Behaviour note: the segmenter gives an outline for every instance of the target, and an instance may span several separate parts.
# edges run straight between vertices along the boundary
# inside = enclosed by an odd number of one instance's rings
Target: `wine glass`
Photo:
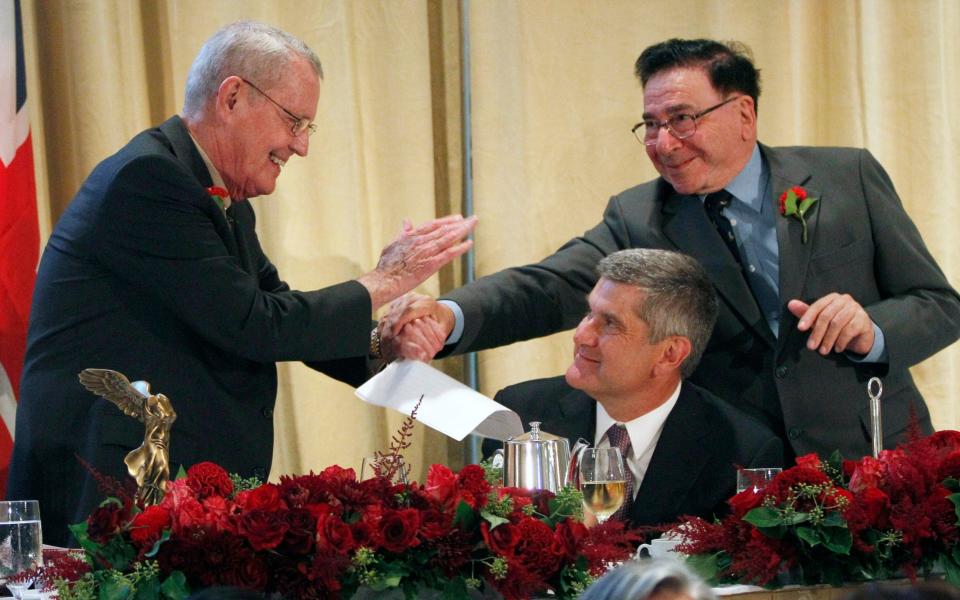
[[[752,488],[753,493],[758,493],[764,489],[768,483],[774,479],[783,469],[774,466],[770,468],[737,468],[737,474],[736,491],[739,493]]]
[[[0,501],[0,576],[15,599],[20,600],[25,592],[33,583],[32,577],[11,582],[11,576],[35,569],[42,564],[42,543],[39,505],[37,500],[17,500],[15,501]]]
[[[585,448],[579,462],[578,474],[580,486],[583,496],[584,508],[595,516],[598,523],[604,523],[621,507],[625,499],[626,479],[622,457],[619,449],[614,446],[604,448]]]
[[[361,468],[360,477],[361,481],[374,478],[378,473],[387,474],[390,470],[393,460],[397,460],[397,467],[390,483],[396,483],[407,484],[406,467],[404,462],[402,456],[385,455],[387,456],[373,455],[363,457]]]

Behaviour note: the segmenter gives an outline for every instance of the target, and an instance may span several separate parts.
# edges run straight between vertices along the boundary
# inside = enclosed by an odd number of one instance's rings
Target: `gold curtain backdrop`
[[[642,93],[632,73],[634,60],[647,45],[674,36],[741,40],[751,47],[764,80],[759,113],[760,139],[770,145],[839,145],[868,147],[887,169],[929,247],[954,285],[960,283],[960,251],[956,243],[960,205],[960,41],[960,3],[955,0],[510,0],[470,0],[468,6],[475,210],[481,219],[476,235],[477,275],[539,259],[598,222],[609,196],[656,175],[629,129],[642,114]],[[180,111],[187,68],[201,45],[218,27],[240,18],[267,21],[305,40],[321,57],[326,75],[309,156],[290,160],[273,195],[253,200],[264,248],[294,289],[313,289],[352,278],[375,266],[379,249],[398,232],[403,217],[418,221],[460,210],[462,177],[460,64],[461,4],[456,0],[274,0],[22,0],[42,239],[92,168],[140,131]],[[281,364],[273,477],[337,464],[359,468],[363,456],[386,446],[401,417],[361,403],[349,388],[296,363]],[[490,395],[509,383],[562,373],[571,357],[571,333],[564,333],[480,354],[480,390]],[[954,345],[913,370],[939,428],[960,428],[958,345]],[[418,480],[431,462],[462,463],[460,445],[418,425],[408,457]],[[448,268],[421,288],[435,295],[463,282],[461,271]],[[459,359],[440,362],[449,373],[460,373]],[[128,373],[149,380],[150,373]]]

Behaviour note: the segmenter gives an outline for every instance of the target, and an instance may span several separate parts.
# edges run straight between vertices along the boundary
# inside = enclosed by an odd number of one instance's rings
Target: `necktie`
[[[737,263],[742,266],[742,260],[737,245],[736,239],[729,219],[723,214],[723,210],[729,205],[733,198],[731,194],[725,190],[721,190],[707,195],[704,201],[704,208],[707,215],[716,228],[721,237]]]
[[[615,447],[619,449],[624,463],[624,468],[626,480],[626,486],[624,503],[612,516],[613,519],[624,521],[628,519],[629,509],[633,499],[633,474],[627,463],[628,454],[631,447],[631,441],[628,432],[624,426],[616,423],[607,430],[606,435],[611,447]]]

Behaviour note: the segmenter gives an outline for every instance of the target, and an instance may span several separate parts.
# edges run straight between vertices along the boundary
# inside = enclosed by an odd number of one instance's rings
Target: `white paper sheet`
[[[495,401],[475,391],[427,364],[419,361],[396,361],[356,390],[356,395],[365,401],[375,405],[387,407],[409,415],[422,395],[422,401],[416,415],[416,420],[459,441],[471,433],[500,440],[523,433],[524,429],[518,415]]]

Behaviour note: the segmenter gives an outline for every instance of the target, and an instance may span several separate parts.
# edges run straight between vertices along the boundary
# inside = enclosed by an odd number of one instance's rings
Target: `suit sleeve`
[[[368,342],[371,308],[368,292],[359,283],[352,281],[309,292],[290,291],[256,243],[250,250],[257,272],[249,274],[227,250],[208,211],[213,205],[193,177],[176,160],[155,156],[137,158],[123,166],[109,184],[101,210],[97,213],[92,244],[97,260],[129,284],[134,293],[142,293],[178,316],[198,335],[215,346],[249,360],[264,362],[288,360],[331,360],[365,356]]]
[[[927,249],[916,226],[906,213],[887,173],[868,151],[862,150],[860,157],[861,182],[870,218],[875,250],[875,277],[881,300],[865,306],[866,311],[883,332],[888,353],[890,370],[904,370],[924,360],[958,339],[960,335],[960,299]]]
[[[452,353],[481,350],[550,334],[574,327],[586,311],[586,296],[596,282],[596,265],[605,255],[630,246],[626,225],[618,196],[609,201],[602,221],[583,235],[569,241],[553,254],[538,263],[506,269],[455,290],[444,298],[458,303],[464,312],[464,333]]]

